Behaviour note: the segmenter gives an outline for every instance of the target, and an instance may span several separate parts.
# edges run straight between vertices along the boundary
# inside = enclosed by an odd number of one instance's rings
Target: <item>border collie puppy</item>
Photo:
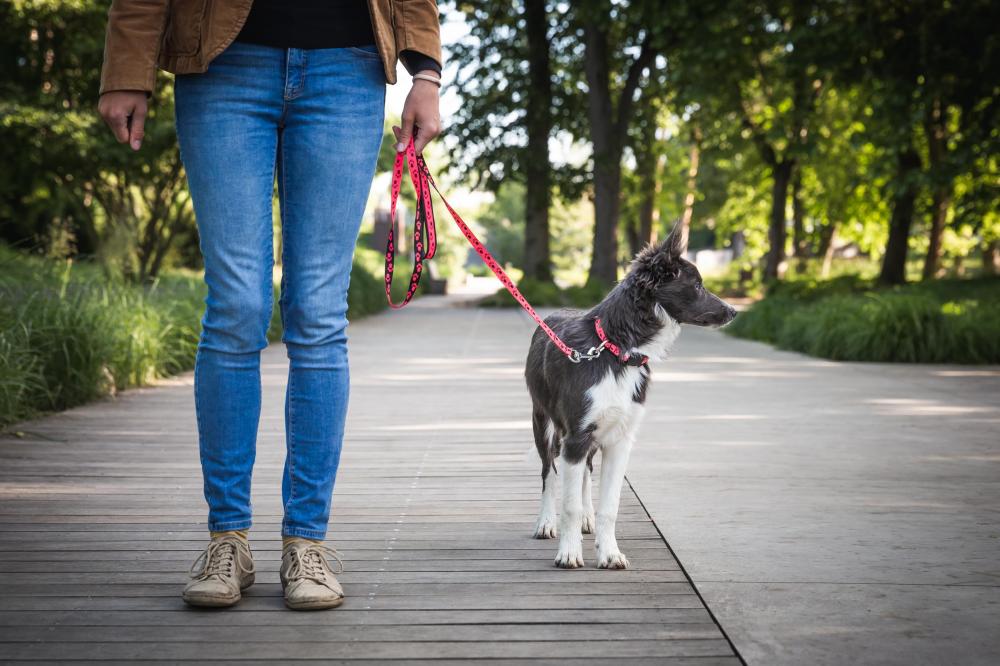
[[[533,403],[533,429],[536,446],[542,462],[542,503],[534,534],[535,538],[560,538],[554,565],[565,568],[583,567],[582,534],[595,532],[597,563],[600,568],[625,569],[630,563],[617,546],[615,527],[627,462],[643,413],[650,377],[649,360],[664,360],[680,331],[681,324],[720,327],[730,322],[737,312],[729,305],[705,289],[697,268],[682,257],[681,236],[677,229],[661,244],[649,246],[637,255],[626,277],[600,303],[588,312],[562,310],[546,318],[546,323],[572,348],[598,354],[595,358],[573,363],[554,346],[539,327],[534,333],[526,363],[526,381]],[[592,461],[596,451],[601,450],[600,495],[596,518],[591,497]],[[552,470],[562,477],[561,512],[557,523],[557,498]]]

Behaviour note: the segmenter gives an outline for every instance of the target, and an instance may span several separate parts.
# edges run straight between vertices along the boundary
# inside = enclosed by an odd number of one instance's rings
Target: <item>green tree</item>
[[[640,97],[644,84],[650,79],[646,71],[656,65],[656,53],[663,48],[666,25],[656,11],[657,3],[636,2],[614,3],[609,0],[589,0],[573,4],[572,22],[583,45],[583,77],[586,83],[587,136],[592,146],[592,178],[595,216],[592,256],[589,277],[591,281],[610,284],[618,278],[618,235],[622,174],[621,163],[636,106],[647,102]]]
[[[560,39],[552,9],[545,0],[522,0],[512,3],[500,4],[476,0],[461,0],[455,4],[470,29],[471,38],[451,46],[451,60],[457,67],[456,86],[462,101],[447,131],[458,139],[452,154],[453,163],[463,175],[473,176],[474,186],[484,185],[495,192],[505,180],[514,180],[524,184],[525,204],[524,246],[521,265],[526,276],[548,281],[552,276],[549,219],[552,195],[558,176],[553,169],[549,154],[549,142],[555,127],[555,106],[560,103],[556,74],[551,64],[552,46],[559,47]]]
[[[19,245],[44,249],[54,254],[94,254],[106,261],[106,267],[136,281],[155,277],[178,238],[191,242],[194,225],[173,130],[172,98],[168,77],[161,77],[160,94],[150,110],[147,140],[137,154],[118,144],[96,113],[107,4],[82,0],[75,2],[13,2],[0,5],[5,29],[0,37],[0,48],[4,53],[0,113],[0,238]]]

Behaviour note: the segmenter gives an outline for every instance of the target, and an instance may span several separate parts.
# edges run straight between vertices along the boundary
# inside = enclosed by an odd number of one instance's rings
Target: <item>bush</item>
[[[601,301],[611,288],[600,283],[590,282],[582,286],[575,286],[564,289],[559,288],[553,281],[542,281],[531,278],[523,278],[517,287],[533,307],[571,307],[585,309],[589,308]],[[517,302],[506,289],[502,288],[478,304],[485,307],[520,307]]]
[[[107,278],[98,267],[82,262],[58,262],[20,254],[0,245],[0,427],[44,412],[65,409],[126,388],[144,385],[155,379],[187,370],[194,366],[206,291],[201,275],[190,272],[171,272],[161,277],[154,285],[145,287]],[[356,320],[385,308],[383,282],[369,267],[373,260],[362,248],[352,270],[348,317]],[[274,312],[268,338],[279,340],[282,331],[276,286]]]
[[[725,331],[735,336],[769,342],[779,347],[833,360],[928,363],[1000,363],[1000,279],[934,281],[887,289],[874,289],[865,281],[845,277],[820,283],[794,282],[772,288],[768,296],[737,317]]]

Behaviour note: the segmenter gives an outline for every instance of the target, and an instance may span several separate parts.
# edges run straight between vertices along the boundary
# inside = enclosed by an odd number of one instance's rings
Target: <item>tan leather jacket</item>
[[[197,73],[206,71],[211,60],[224,50],[238,35],[250,11],[252,0],[113,0],[109,13],[100,89],[101,93],[117,90],[144,90],[151,93],[155,86],[157,67],[173,73]],[[401,51],[412,50],[442,61],[436,0],[368,0],[377,47],[382,58],[387,82],[396,83],[396,58]]]

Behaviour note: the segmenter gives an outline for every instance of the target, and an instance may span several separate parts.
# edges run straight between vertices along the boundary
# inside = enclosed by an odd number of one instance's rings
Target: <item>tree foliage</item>
[[[985,0],[949,2],[794,0],[649,3],[639,0],[549,3],[556,130],[592,152],[581,181],[596,207],[591,276],[609,277],[620,271],[634,249],[677,220],[690,220],[698,238],[735,249],[742,272],[773,280],[816,259],[828,271],[833,255],[851,248],[880,262],[883,283],[903,282],[918,255],[924,277],[941,275],[944,257],[960,272],[964,255],[979,251],[985,271],[1000,270],[997,221],[1000,64],[994,26],[1000,24],[1000,6]],[[493,183],[518,176],[520,160],[504,152],[502,131],[484,142],[466,133],[460,149],[488,162]],[[485,78],[482,90],[493,95],[485,102],[463,97],[469,117],[488,107],[516,117],[524,97],[509,95]],[[473,41],[464,46],[464,59],[519,72],[517,63],[493,60],[490,43]],[[465,14],[473,31],[496,15],[485,12]],[[518,40],[516,21],[504,38],[504,48]]]

